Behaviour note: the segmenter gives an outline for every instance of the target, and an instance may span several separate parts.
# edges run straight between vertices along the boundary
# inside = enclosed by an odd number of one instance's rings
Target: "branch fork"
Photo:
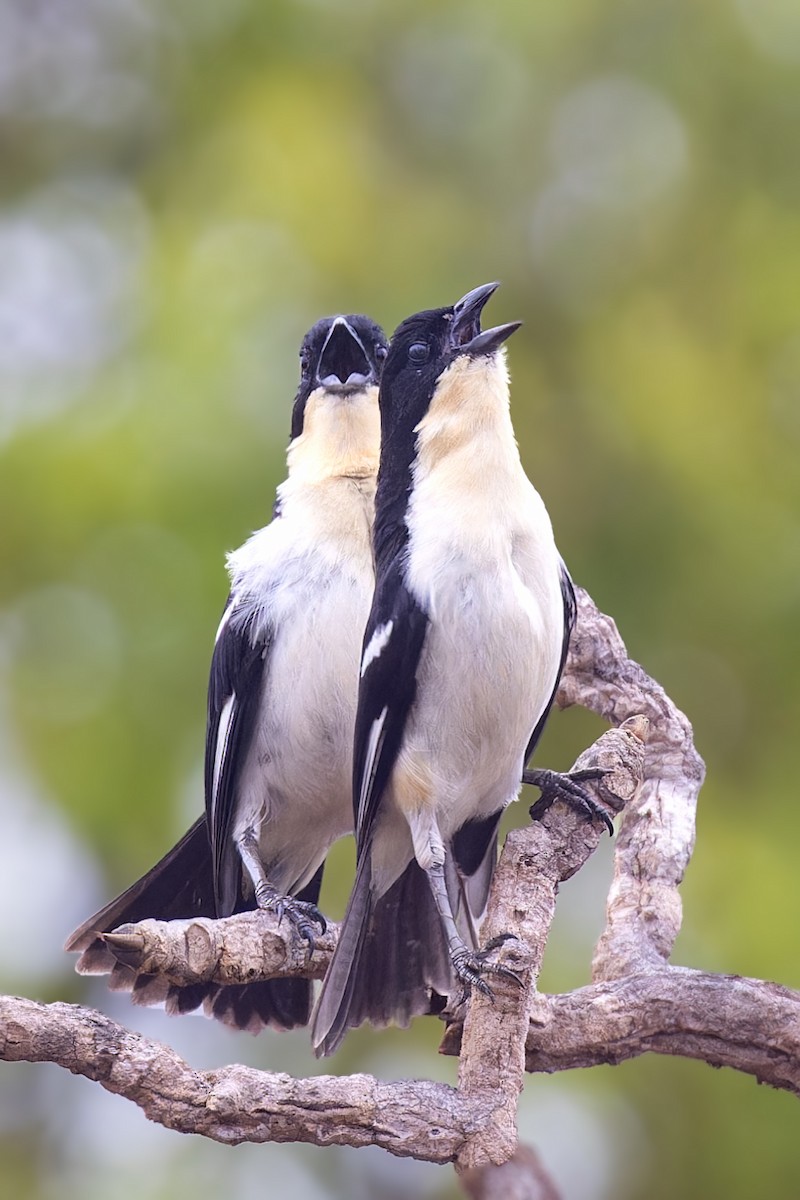
[[[616,1062],[648,1051],[684,1055],[745,1071],[774,1086],[800,1094],[800,994],[774,984],[668,965],[681,920],[680,884],[693,849],[695,808],[704,773],[688,720],[628,654],[613,622],[579,589],[577,623],[556,703],[590,708],[612,725],[574,764],[573,770],[600,769],[603,776],[583,783],[595,800],[620,816],[604,929],[593,956],[591,983],[566,995],[546,996],[535,990],[560,884],[580,869],[599,843],[604,827],[557,800],[537,822],[509,833],[497,867],[482,933],[483,942],[511,933],[496,952],[498,961],[518,974],[521,983],[493,976],[493,998],[474,992],[465,1012],[449,1013],[441,1053],[460,1055],[458,1087],[423,1081],[382,1082],[365,1075],[303,1079],[234,1066],[207,1072],[193,1071],[173,1050],[127,1030],[96,1012],[75,1006],[0,996],[0,1059],[54,1062],[132,1100],[157,1123],[223,1141],[304,1141],[318,1144],[379,1145],[389,1152],[440,1163],[454,1162],[467,1194],[483,1198],[504,1195],[557,1200],[531,1149],[517,1145],[516,1110],[525,1072],[548,1072]],[[104,940],[115,961],[111,986],[129,987],[140,972],[183,985],[209,980],[235,985],[281,974],[322,978],[335,946],[339,928],[332,922],[309,955],[273,913],[251,912],[220,920],[146,921],[116,930]]]

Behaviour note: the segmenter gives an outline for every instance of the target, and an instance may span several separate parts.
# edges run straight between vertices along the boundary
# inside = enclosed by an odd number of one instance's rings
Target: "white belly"
[[[368,524],[364,521],[361,554],[327,553],[323,541],[300,551],[289,530],[280,531],[290,548],[266,577],[259,579],[257,594],[268,598],[263,608],[263,625],[275,631],[263,687],[259,720],[238,787],[233,837],[252,827],[259,837],[261,858],[268,876],[280,891],[294,891],[311,877],[334,841],[353,830],[352,785],[352,755],[360,655],[373,587]]]
[[[548,518],[538,496],[525,480],[513,533],[500,521],[481,523],[478,516],[466,535],[453,507],[425,520],[424,536],[410,542],[408,580],[430,619],[418,672],[418,688],[387,792],[387,803],[372,858],[381,891],[398,871],[395,854],[388,843],[405,843],[407,863],[413,853],[424,868],[443,854],[443,845],[466,821],[495,813],[518,796],[526,748],[556,686],[563,645],[564,615],[559,559]]]
[[[524,754],[532,732],[552,693],[560,661],[563,621],[556,608],[557,595],[551,611],[543,611],[512,569],[492,576],[461,576],[455,589],[438,598],[436,621],[430,627],[423,652],[417,703],[413,710],[399,766],[415,762],[427,764],[440,833],[447,839],[469,818],[490,815],[516,797],[520,787]]]

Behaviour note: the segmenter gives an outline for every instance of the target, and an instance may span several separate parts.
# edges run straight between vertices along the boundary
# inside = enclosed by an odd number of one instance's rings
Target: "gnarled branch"
[[[321,1076],[305,1080],[237,1065],[206,1071],[194,1071],[171,1048],[128,1030],[94,1010],[62,1003],[46,1004],[4,995],[0,1000],[0,1058],[10,1061],[49,1061],[100,1083],[105,1089],[134,1101],[150,1119],[168,1128],[201,1135],[223,1143],[301,1141],[321,1145],[380,1146],[392,1153],[440,1163],[451,1161],[463,1142],[487,1116],[447,1085],[422,1081],[383,1083],[365,1074],[347,1077]]]
[[[565,995],[536,997],[526,1047],[526,1070],[548,1072],[618,1062],[649,1052],[689,1057],[752,1074],[759,1081],[800,1095],[800,994],[775,983],[731,975],[714,974],[677,966],[669,966],[590,985]]]
[[[502,1194],[550,1198],[556,1195],[529,1151],[516,1148],[516,1106],[524,1071],[553,1071],[618,1061],[648,1051],[684,1055],[745,1071],[777,1087],[800,1092],[800,995],[773,984],[667,965],[682,916],[678,888],[693,847],[695,807],[704,772],[687,719],[626,652],[615,626],[579,589],[578,621],[557,702],[585,706],[615,725],[579,758],[574,767],[602,766],[611,772],[589,789],[621,816],[605,928],[594,955],[592,983],[564,996],[539,995],[536,984],[560,883],[578,870],[597,846],[603,827],[558,802],[538,821],[509,835],[498,865],[483,931],[484,940],[511,932],[497,954],[500,962],[518,972],[521,986],[498,979],[494,1003],[476,993],[465,1013],[450,1013],[442,1051],[462,1054],[458,1088],[421,1081],[385,1084],[365,1076],[298,1080],[237,1066],[197,1073],[168,1048],[129,1032],[94,1011],[61,1004],[47,1006],[12,997],[0,998],[0,1059],[55,1062],[135,1101],[153,1121],[223,1141],[308,1141],[317,1144],[379,1145],[391,1152],[437,1162],[455,1161],[467,1192],[478,1198]],[[279,975],[323,976],[339,931],[333,924],[308,959],[287,928],[267,913],[248,913],[218,921],[144,922],[115,931],[106,941],[116,960],[115,981],[124,985],[143,972],[183,985],[204,981],[239,984]]]

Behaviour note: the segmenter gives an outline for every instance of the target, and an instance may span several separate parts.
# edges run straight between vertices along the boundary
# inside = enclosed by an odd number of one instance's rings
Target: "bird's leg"
[[[562,773],[544,769],[525,769],[522,776],[523,783],[532,784],[540,789],[542,797],[529,808],[530,815],[533,820],[539,820],[550,807],[555,800],[559,799],[577,809],[591,819],[600,819],[612,836],[614,831],[612,818],[602,804],[597,800],[582,786],[583,782],[600,780],[607,773],[601,769],[588,769]]]
[[[307,942],[309,956],[313,953],[316,944],[314,927],[318,926],[321,933],[326,933],[327,925],[325,918],[316,905],[279,892],[267,877],[259,852],[259,843],[254,831],[248,827],[237,840],[238,849],[244,867],[253,884],[256,902],[259,909],[277,912],[279,923],[285,916],[291,923],[301,938]]]
[[[462,995],[458,1003],[464,1001],[473,986],[493,1000],[493,991],[482,975],[493,974],[511,979],[519,985],[521,981],[517,973],[502,965],[488,961],[488,955],[501,944],[514,935],[506,934],[494,939],[481,951],[472,951],[466,944],[458,932],[446,886],[443,864],[434,864],[425,869],[436,906],[445,931],[450,959],[455,973],[462,986]]]

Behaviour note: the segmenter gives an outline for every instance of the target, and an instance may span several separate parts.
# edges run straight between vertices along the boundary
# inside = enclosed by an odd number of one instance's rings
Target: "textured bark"
[[[465,1143],[457,1161],[460,1170],[469,1170],[488,1162],[498,1164],[508,1161],[516,1147],[516,1111],[525,1071],[525,1046],[530,1012],[548,933],[553,919],[559,882],[572,876],[596,848],[605,828],[600,820],[590,820],[575,808],[557,800],[539,821],[509,833],[496,871],[482,934],[485,941],[510,934],[496,958],[520,978],[520,986],[507,979],[491,977],[492,997],[474,993],[464,1022],[462,1039],[455,1024],[444,1038],[460,1040],[459,1090],[466,1096],[495,1097],[491,1120],[482,1134]],[[608,730],[575,762],[573,770],[602,769],[608,772],[602,779],[584,786],[615,813],[636,793],[642,781],[647,719],[635,716],[619,729]]]
[[[614,877],[608,897],[606,926],[593,959],[593,979],[611,979],[647,965],[662,966],[668,959],[681,926],[682,908],[678,890],[694,846],[696,801],[705,775],[704,763],[694,747],[691,724],[656,682],[631,659],[612,619],[599,612],[585,590],[577,589],[579,616],[558,698],[561,708],[576,704],[592,710],[616,726],[635,714],[643,714],[651,721],[644,785],[625,813],[616,840]]]
[[[461,1054],[458,1088],[421,1081],[383,1083],[363,1075],[340,1078],[323,1076],[302,1080],[238,1066],[196,1072],[173,1052],[85,1008],[0,996],[0,1059],[54,1062],[134,1101],[153,1121],[222,1141],[305,1141],[317,1144],[379,1145],[395,1154],[456,1164],[464,1189],[477,1200],[498,1196],[555,1200],[556,1194],[532,1151],[516,1146],[516,1106],[525,1071],[549,1072],[620,1061],[647,1052],[677,1054],[739,1069],[784,1090],[800,1093],[800,994],[770,983],[667,965],[682,917],[678,888],[693,848],[695,807],[704,772],[687,719],[627,653],[614,624],[579,590],[579,617],[557,703],[588,707],[614,725],[579,758],[574,767],[602,766],[610,773],[586,787],[614,812],[622,811],[604,931],[593,958],[592,983],[565,996],[544,996],[535,989],[560,883],[580,869],[602,837],[603,824],[557,801],[540,819],[508,836],[493,884],[482,937],[513,934],[494,951],[494,959],[517,973],[520,983],[493,976],[494,1001],[476,993],[465,1011],[449,1012],[442,1051]],[[106,940],[122,969],[164,976],[174,983],[242,983],[278,975],[323,976],[339,930],[332,924],[311,957],[272,915],[252,912],[220,921],[144,922],[118,930]]]
[[[758,1081],[800,1095],[800,994],[777,984],[731,975],[710,974],[676,965],[591,985],[565,995],[536,997],[526,1048],[526,1066],[529,1071],[549,1072],[619,1062],[649,1052],[700,1059],[712,1065],[729,1067],[755,1076]]]
[[[108,948],[120,964],[139,973],[158,975],[180,986],[212,981],[228,985],[238,985],[279,976],[323,978],[338,938],[338,925],[330,921],[325,935],[317,934],[315,948],[309,956],[305,942],[293,935],[290,923],[280,923],[275,913],[256,910],[217,920],[202,917],[170,921],[145,920],[134,925],[124,925],[103,937]]]
[[[452,1087],[424,1081],[384,1083],[364,1074],[345,1077],[321,1076],[303,1080],[236,1065],[208,1071],[194,1071],[171,1048],[127,1030],[96,1011],[64,1003],[42,1004],[24,998],[0,996],[0,1058],[10,1061],[47,1061],[98,1082],[107,1090],[133,1100],[151,1120],[177,1131],[199,1134],[224,1143],[301,1141],[321,1145],[380,1146],[392,1153],[440,1163],[452,1161],[461,1143],[486,1118],[479,1106],[466,1102]]]

